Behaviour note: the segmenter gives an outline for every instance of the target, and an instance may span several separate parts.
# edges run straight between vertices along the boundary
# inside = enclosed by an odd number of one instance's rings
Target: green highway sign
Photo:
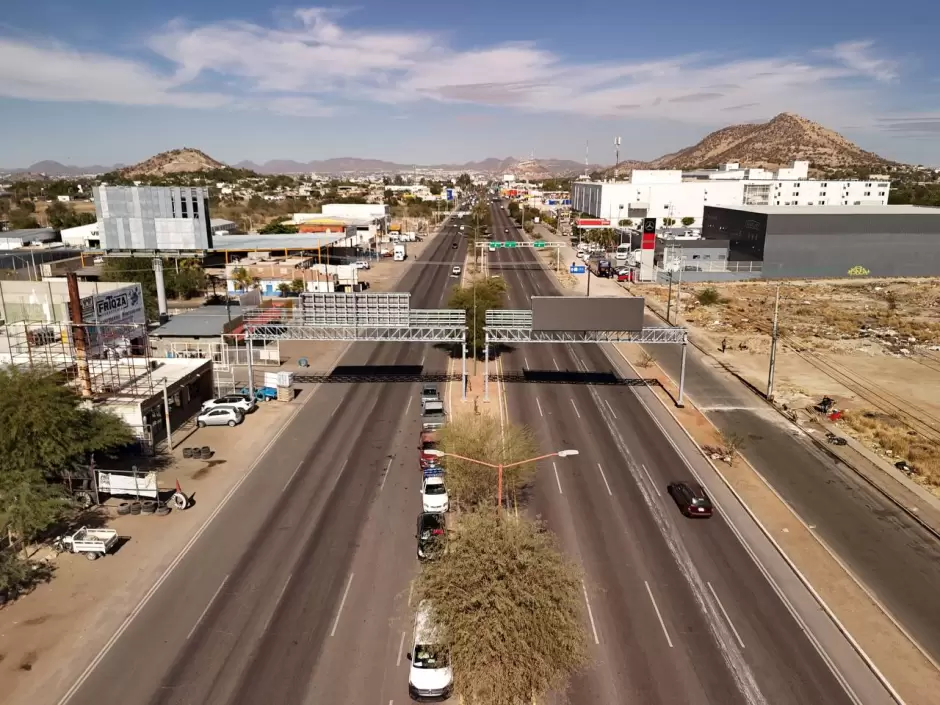
[[[505,242],[505,247],[509,248],[513,248],[517,247],[518,242],[512,241],[509,241]]]
[[[537,248],[541,248],[545,247],[545,242],[543,241],[536,241],[533,243],[533,247]]]

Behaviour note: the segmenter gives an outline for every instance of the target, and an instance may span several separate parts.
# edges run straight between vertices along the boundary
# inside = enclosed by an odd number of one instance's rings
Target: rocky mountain
[[[227,165],[212,158],[200,150],[189,148],[183,148],[163,152],[135,165],[120,170],[121,175],[126,177],[145,176],[162,176],[171,174],[195,172],[227,168]]]
[[[745,166],[771,169],[788,165],[795,160],[808,160],[814,170],[821,171],[859,167],[881,167],[892,166],[896,163],[864,150],[838,133],[797,115],[783,112],[766,123],[735,125],[712,132],[697,144],[653,160],[646,168],[659,169],[691,169],[709,167],[728,162],[738,162]]]

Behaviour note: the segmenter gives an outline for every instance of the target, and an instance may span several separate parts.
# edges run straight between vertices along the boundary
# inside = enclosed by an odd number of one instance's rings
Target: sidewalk
[[[711,463],[721,478],[754,514],[785,555],[807,579],[848,631],[906,701],[910,704],[932,702],[940,685],[940,670],[916,646],[819,538],[782,499],[747,460],[746,455],[740,455],[741,461],[729,465],[720,461]],[[706,416],[688,401],[683,409],[674,408],[678,390],[672,379],[656,364],[639,368],[645,351],[637,345],[619,344],[614,347],[641,377],[657,379],[660,385],[649,387],[699,448],[720,445],[718,430]],[[591,296],[625,296],[634,294],[613,280],[591,277]],[[576,280],[573,284],[562,282],[562,289],[569,295],[587,295],[587,275],[570,276],[566,270],[561,276]],[[575,259],[575,249],[566,244],[561,250],[562,263]],[[542,231],[546,241],[561,241],[558,237]]]

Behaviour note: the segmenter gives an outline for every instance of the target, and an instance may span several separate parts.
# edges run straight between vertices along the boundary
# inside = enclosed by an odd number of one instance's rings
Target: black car
[[[458,243],[456,242],[452,242],[452,249],[458,249]]]
[[[698,483],[690,481],[673,482],[668,487],[668,491],[684,516],[691,517],[709,518],[713,513],[713,505],[704,490]]]
[[[416,536],[417,542],[417,555],[420,560],[426,560],[436,557],[443,550],[446,539],[446,523],[445,514],[426,512],[418,515]]]

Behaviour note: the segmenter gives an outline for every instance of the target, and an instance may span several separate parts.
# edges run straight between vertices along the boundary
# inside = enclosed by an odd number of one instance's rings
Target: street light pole
[[[502,510],[503,498],[503,470],[529,463],[536,462],[553,457],[566,457],[578,455],[579,451],[575,449],[560,450],[532,458],[507,464],[500,463],[495,464],[457,454],[440,451],[436,449],[427,449],[425,454],[435,457],[450,457],[497,470],[498,476],[498,489],[497,496],[499,509]]]

